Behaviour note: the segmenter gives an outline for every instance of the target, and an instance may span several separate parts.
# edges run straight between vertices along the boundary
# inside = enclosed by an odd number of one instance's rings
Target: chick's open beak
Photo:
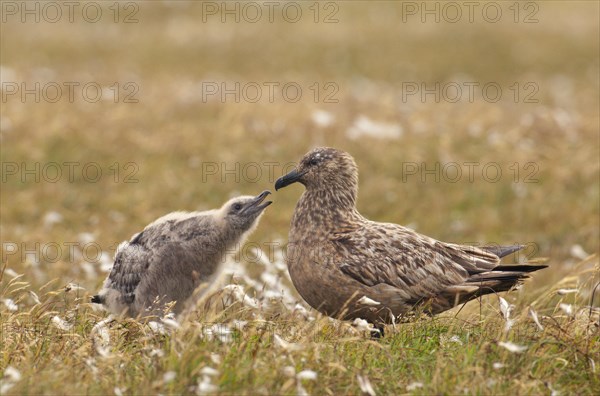
[[[263,202],[265,199],[272,192],[265,190],[246,205],[243,212],[249,212],[253,213],[260,212],[272,203],[272,201]]]

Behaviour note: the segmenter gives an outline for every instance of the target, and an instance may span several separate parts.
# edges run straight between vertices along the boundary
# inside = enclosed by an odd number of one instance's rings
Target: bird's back
[[[212,216],[202,213],[175,212],[159,219],[149,225],[141,232],[133,236],[130,241],[122,243],[117,250],[113,267],[105,283],[105,303],[114,311],[128,310],[128,315],[135,316],[146,311],[153,303],[156,297],[162,297],[165,302],[174,301],[183,302],[200,282],[207,279],[215,272],[222,249],[219,233]]]

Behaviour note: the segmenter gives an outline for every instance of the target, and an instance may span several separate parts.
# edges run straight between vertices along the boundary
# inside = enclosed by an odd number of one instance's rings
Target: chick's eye
[[[237,211],[241,210],[242,206],[240,203],[237,203],[233,205],[233,209]]]
[[[309,165],[314,166],[318,164],[318,160],[314,158],[309,160]]]

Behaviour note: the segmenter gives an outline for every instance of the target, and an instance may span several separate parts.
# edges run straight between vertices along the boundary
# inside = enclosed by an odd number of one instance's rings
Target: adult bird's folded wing
[[[374,286],[382,283],[398,288],[416,300],[435,295],[450,286],[463,283],[470,275],[471,269],[476,267],[466,256],[450,249],[444,244],[419,234],[407,228],[387,223],[374,223],[369,227],[364,227],[360,231],[336,233],[333,240],[338,255],[335,259],[341,271],[358,281],[368,286]],[[490,255],[490,260],[498,260],[496,256]]]

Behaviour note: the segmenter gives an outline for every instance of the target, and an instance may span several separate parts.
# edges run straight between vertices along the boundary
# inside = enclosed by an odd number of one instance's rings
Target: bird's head
[[[340,190],[349,192],[355,197],[357,192],[358,184],[358,172],[356,163],[351,155],[343,151],[334,148],[326,147],[320,147],[312,150],[303,156],[296,168],[276,181],[275,188],[277,190],[296,182],[300,182],[309,190],[330,190],[328,191]]]
[[[257,196],[242,196],[231,199],[222,206],[221,211],[222,217],[229,228],[237,234],[245,233],[252,230],[257,223],[265,208],[273,202],[264,200],[271,192],[266,190]]]

